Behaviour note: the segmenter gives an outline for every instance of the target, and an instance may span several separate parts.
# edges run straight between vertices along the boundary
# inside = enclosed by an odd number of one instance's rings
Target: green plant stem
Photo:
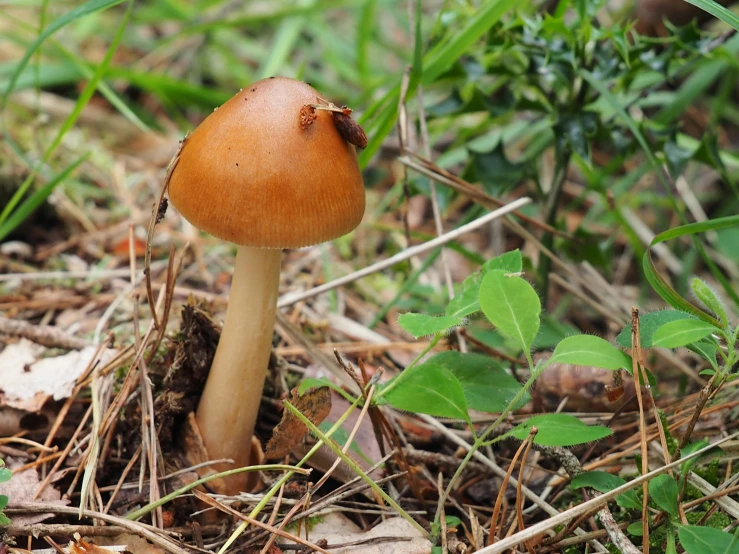
[[[436,531],[439,527],[442,509],[451,493],[453,487],[470,461],[477,450],[485,445],[486,438],[499,426],[527,392],[546,365],[542,364],[538,369],[530,365],[531,375],[516,395],[493,423],[480,435],[475,440],[449,482],[438,503],[434,519],[434,524],[432,528]],[[431,539],[433,544],[436,544],[438,537],[432,535]],[[496,438],[493,443],[501,440],[507,436],[507,434]]]
[[[572,154],[568,152],[560,157],[557,161],[552,186],[548,194],[544,210],[544,222],[552,227],[556,225],[557,210],[565,182],[567,178],[569,164]],[[549,274],[551,270],[551,259],[547,256],[543,256],[540,261],[539,272],[541,287],[541,302],[544,309],[547,308],[549,289]],[[542,243],[548,250],[553,251],[554,235],[551,233],[546,233],[542,238]]]
[[[441,248],[434,249],[423,263],[417,270],[410,274],[392,299],[386,303],[367,326],[370,329],[374,329],[379,322],[386,316],[388,312],[409,289],[416,283],[418,279],[430,265],[434,263],[441,253]]]
[[[285,406],[316,436],[325,444],[364,481],[379,495],[407,521],[424,536],[428,537],[429,533],[419,524],[378,485],[356,464],[353,459],[344,453],[337,443],[325,435],[307,418],[298,410],[288,402],[286,401]]]
[[[195,488],[212,480],[240,473],[259,471],[290,471],[293,473],[299,473],[307,476],[311,471],[294,466],[278,464],[276,465],[258,465],[239,468],[216,473],[199,479],[178,489],[154,502],[150,503],[139,509],[125,516],[125,519],[135,521],[159,507],[171,501]]]
[[[420,354],[405,368],[404,372],[394,379],[385,387],[378,391],[375,397],[376,401],[382,398],[389,392],[394,389],[397,385],[403,381],[402,377],[408,369],[413,367],[430,351],[434,348],[442,337],[442,333],[436,333],[433,338]]]
[[[324,444],[324,438],[327,439],[340,428],[343,423],[358,405],[362,397],[360,396],[325,434],[321,433],[322,437],[298,463],[294,467],[300,469]],[[249,517],[253,519],[257,517],[268,503],[279,491],[282,486],[295,472],[293,469],[285,473],[281,478],[277,480],[270,490],[266,493],[260,501],[249,514]],[[239,526],[231,535],[219,550],[217,554],[224,554],[239,536],[245,531],[250,522],[244,521]],[[292,407],[287,402],[285,406]]]

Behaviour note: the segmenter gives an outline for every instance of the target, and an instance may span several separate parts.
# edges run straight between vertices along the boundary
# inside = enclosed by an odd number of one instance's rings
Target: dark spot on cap
[[[275,77],[274,76],[270,76],[269,79],[274,79]]]
[[[237,168],[239,165],[238,163],[235,164]]]

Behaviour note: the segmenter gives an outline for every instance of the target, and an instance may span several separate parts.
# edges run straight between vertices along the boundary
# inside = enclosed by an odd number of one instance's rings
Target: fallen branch
[[[80,350],[91,345],[87,341],[70,335],[56,327],[43,325],[36,325],[23,321],[0,317],[0,334],[16,337],[24,338],[41,345],[52,348],[60,348],[74,350]]]

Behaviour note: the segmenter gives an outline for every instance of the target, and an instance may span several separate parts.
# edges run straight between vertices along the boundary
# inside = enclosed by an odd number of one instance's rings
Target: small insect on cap
[[[190,223],[214,236],[240,245],[265,248],[294,248],[321,243],[349,233],[361,222],[365,205],[365,193],[355,147],[344,139],[337,128],[331,111],[308,107],[321,101],[320,94],[309,85],[289,78],[276,77],[259,81],[241,91],[206,118],[184,142],[169,181],[170,201]]]

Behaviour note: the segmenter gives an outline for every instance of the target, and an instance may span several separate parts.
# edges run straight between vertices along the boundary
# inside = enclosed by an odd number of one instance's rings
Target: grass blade
[[[0,110],[4,109],[8,102],[10,95],[15,88],[16,82],[33,55],[47,38],[62,28],[76,20],[87,15],[113,6],[121,3],[125,0],[88,0],[88,1],[72,10],[49,25],[37,38],[27,50],[24,56],[18,64],[5,92],[0,106]]]

